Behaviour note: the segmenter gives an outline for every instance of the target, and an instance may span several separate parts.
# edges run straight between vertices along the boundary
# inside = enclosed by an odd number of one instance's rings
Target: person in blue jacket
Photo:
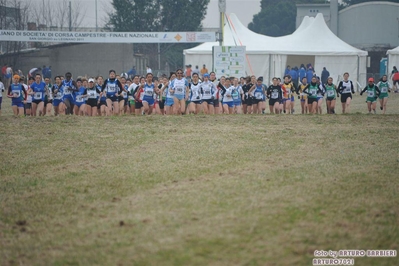
[[[301,81],[302,81],[305,76],[306,78],[306,70],[304,64],[301,64],[300,68],[298,72],[300,82]]]
[[[312,80],[313,76],[314,76],[314,72],[312,67],[310,66],[307,71],[306,74],[307,79],[308,81]]]

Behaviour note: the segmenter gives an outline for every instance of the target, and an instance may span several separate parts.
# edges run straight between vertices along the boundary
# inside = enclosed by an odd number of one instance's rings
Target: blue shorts
[[[295,101],[295,98],[292,94],[291,99],[292,102]]]
[[[55,99],[53,101],[53,106],[58,107],[61,102],[63,102],[63,100]]]
[[[84,102],[78,102],[80,103],[75,102],[74,104],[80,108],[82,105],[87,104]]]
[[[234,102],[232,101],[228,101],[230,102],[224,102],[222,103],[228,105],[229,108],[233,108],[234,106]]]
[[[74,101],[74,100],[71,94],[66,94],[68,95],[64,95],[63,101],[65,101],[67,98],[72,104]]]
[[[169,106],[173,106],[174,102],[173,98],[166,98],[165,105],[171,107]]]
[[[320,101],[318,100],[323,99],[323,96],[317,96],[317,101]]]
[[[11,74],[6,74],[5,77],[6,79],[10,79],[11,78]]]
[[[12,102],[12,106],[17,106],[19,108],[24,108],[24,103],[20,101],[14,102],[13,100]]]
[[[241,101],[239,100],[235,100],[233,101],[234,105],[235,106],[241,106]]]
[[[183,94],[177,94],[179,95],[175,95],[173,96],[179,100],[183,100],[185,98]]]
[[[150,106],[154,105],[154,98],[151,96],[144,96],[142,100],[142,102],[147,102]]]

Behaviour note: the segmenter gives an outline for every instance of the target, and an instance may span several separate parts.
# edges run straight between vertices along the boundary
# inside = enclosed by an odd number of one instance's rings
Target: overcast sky
[[[243,24],[247,26],[252,20],[254,14],[257,14],[260,10],[260,0],[226,0],[226,11],[229,15],[229,13],[236,13],[236,14]],[[80,2],[81,10],[85,12],[85,17],[81,27],[91,27],[95,28],[96,24],[95,13],[95,6],[96,0],[70,0],[72,3],[72,8],[76,2]],[[203,22],[203,27],[209,27],[214,28],[219,26],[219,19],[218,0],[211,0],[207,10],[207,15]],[[111,4],[111,0],[97,0],[98,18],[98,26],[101,27],[107,19],[107,14],[106,10],[111,10],[112,6]],[[26,1],[36,4],[42,4],[44,0],[21,0]],[[62,2],[64,0],[51,0],[52,5],[58,2]],[[47,0],[44,1],[47,3]]]

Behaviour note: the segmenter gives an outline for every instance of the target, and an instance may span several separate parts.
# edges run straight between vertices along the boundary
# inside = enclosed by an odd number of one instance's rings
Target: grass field
[[[203,116],[163,117],[157,116],[135,117],[57,117],[17,118],[12,116],[8,99],[3,100],[3,113],[0,119],[0,265],[311,265],[315,250],[374,249],[399,251],[399,94],[391,94],[387,115],[366,115],[365,97],[354,97],[351,115],[340,115],[341,109],[338,105],[338,115],[305,115]],[[399,258],[378,258],[362,257],[355,259],[355,265],[399,265]]]

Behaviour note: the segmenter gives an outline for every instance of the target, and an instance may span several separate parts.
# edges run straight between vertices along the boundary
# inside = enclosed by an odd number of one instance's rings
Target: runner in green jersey
[[[380,90],[379,100],[380,104],[380,108],[383,112],[384,115],[386,112],[386,106],[388,99],[388,92],[390,92],[392,88],[390,84],[389,84],[387,80],[388,80],[387,75],[383,75],[380,81],[377,85],[377,86]]]
[[[309,95],[307,100],[308,102],[308,107],[309,113],[317,114],[317,94],[321,91],[319,87],[319,84],[317,84],[317,80],[315,76],[313,78],[312,76],[311,84],[310,82],[309,87],[305,88],[303,92]]]
[[[327,82],[325,85],[326,94],[327,98],[326,97],[327,110],[328,114],[335,114],[335,108],[337,92],[336,93],[337,88],[333,83],[333,79],[332,77],[328,77]]]
[[[366,101],[369,113],[370,115],[372,109],[375,115],[376,111],[376,107],[377,97],[379,96],[380,92],[380,91],[376,85],[374,84],[374,80],[373,78],[369,78],[368,82],[369,82],[367,86],[364,88],[360,94],[361,95],[365,92],[367,91],[367,97]]]

